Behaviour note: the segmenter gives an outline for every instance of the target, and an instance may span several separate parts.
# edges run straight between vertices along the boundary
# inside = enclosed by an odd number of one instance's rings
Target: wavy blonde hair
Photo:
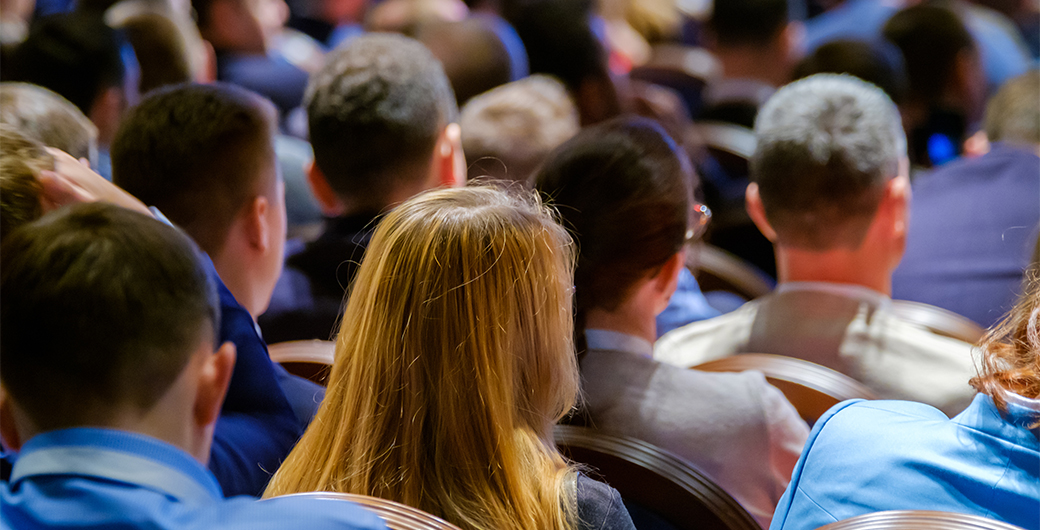
[[[401,502],[439,516],[465,529],[562,529],[572,527],[573,508],[561,502],[561,489],[570,467],[554,446],[551,427],[574,406],[579,386],[572,339],[571,292],[574,258],[571,238],[535,196],[479,187],[435,190],[416,197],[396,208],[381,221],[363,259],[344,313],[326,396],[313,422],[266,489],[265,497],[308,491],[335,491],[369,495]]]
[[[991,396],[1000,410],[1006,410],[1005,392],[1010,392],[1032,399],[1040,399],[1040,264],[1034,263],[1026,279],[1025,292],[1016,305],[1000,324],[992,329],[980,343],[982,358],[978,376],[971,379],[970,384],[980,392]],[[1031,427],[1040,426],[1039,421]]]

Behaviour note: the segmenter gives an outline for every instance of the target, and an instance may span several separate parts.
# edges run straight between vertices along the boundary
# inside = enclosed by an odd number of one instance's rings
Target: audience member
[[[518,80],[528,75],[527,57],[522,43],[513,28],[502,19],[491,15],[476,15],[461,21],[435,22],[419,26],[415,38],[424,44],[442,64],[454,90],[457,102],[460,107],[473,97],[510,82]]]
[[[893,276],[893,296],[939,306],[968,317],[987,328],[993,325],[1014,305],[1040,221],[1040,82],[1040,71],[1034,70],[1011,81],[992,98],[986,110],[985,131],[992,144],[990,152],[978,158],[963,158],[914,179],[913,217],[908,234],[906,255]]]
[[[571,336],[572,243],[566,232],[533,197],[515,196],[491,187],[436,190],[414,197],[389,213],[376,229],[345,310],[327,396],[314,422],[272,480],[266,497],[308,491],[340,491],[391,499],[427,511],[465,529],[635,529],[616,491],[577,472],[555,449],[552,425],[574,406],[580,385]]]
[[[38,177],[42,170],[54,170],[54,160],[43,144],[22,134],[16,129],[7,124],[0,124],[0,144],[3,148],[0,152],[0,240],[5,240],[12,231],[39,218],[43,215],[41,186]]]
[[[97,126],[99,155],[97,170],[107,178],[111,178],[108,150],[125,109],[136,103],[138,96],[138,70],[132,49],[119,33],[107,26],[99,16],[79,13],[49,16],[36,22],[25,42],[18,46],[11,59],[9,80],[32,83],[52,90],[76,105]]]
[[[97,141],[98,129],[77,107],[61,96],[43,87],[24,83],[0,83],[0,123],[8,125],[25,135],[47,146],[59,149],[78,159],[87,159],[91,166],[96,167],[98,150]]]
[[[215,478],[202,467],[209,455],[214,426],[235,362],[235,346],[215,340],[219,317],[215,288],[194,245],[176,230],[146,216],[111,205],[78,205],[20,228],[3,240],[0,311],[4,397],[0,419],[4,440],[20,451],[9,481],[0,485],[0,499],[5,527],[34,529],[140,527],[172,529],[187,526],[234,528],[278,527],[349,528],[384,528],[379,518],[352,504],[281,498],[273,503],[255,503],[247,499],[223,500]]]
[[[553,202],[579,250],[575,278],[575,326],[588,422],[597,429],[648,441],[689,461],[735,498],[766,528],[808,434],[808,427],[779,391],[767,384],[761,373],[723,374],[706,373],[668,365],[652,359],[652,344],[657,338],[655,317],[669,304],[681,271],[685,271],[685,244],[698,235],[690,212],[701,212],[691,200],[693,175],[688,159],[658,125],[646,119],[621,119],[588,128],[553,152],[536,177],[536,188]]]
[[[715,0],[711,17],[708,22],[710,48],[722,66],[722,77],[708,86],[704,98],[705,107],[698,119],[729,122],[752,128],[758,108],[772,95],[776,88],[786,83],[800,54],[800,23],[788,20],[788,0]]]
[[[170,18],[155,12],[143,12],[126,17],[113,26],[124,31],[135,52],[140,68],[139,93],[144,93],[162,86],[194,81],[194,75],[187,44],[178,27]]]
[[[458,22],[464,20],[468,14],[468,9],[462,0],[384,0],[379,2],[374,2],[371,10],[366,13],[365,30],[372,32],[389,32],[398,33],[411,37],[415,37],[420,27],[441,22]]]
[[[535,170],[553,149],[576,134],[580,127],[577,110],[565,87],[553,78],[537,74],[491,90],[470,100],[461,112],[462,144],[466,155],[470,178],[485,176],[500,180],[514,181],[526,185]]]
[[[270,53],[263,25],[260,19],[263,15],[260,11],[263,3],[249,0],[192,0],[192,5],[196,14],[198,26],[203,38],[212,45],[216,53],[218,79],[237,84],[254,91],[272,100],[284,116],[301,104],[308,77],[308,73],[282,56]]]
[[[220,334],[239,345],[240,359],[231,385],[244,391],[230,396],[224,412],[252,411],[256,400],[268,402],[275,414],[287,413],[288,423],[279,415],[283,430],[264,433],[265,437],[228,445],[231,462],[242,462],[244,467],[213,468],[226,491],[256,495],[262,490],[272,469],[276,468],[313,416],[321,396],[320,387],[290,375],[270,361],[253,319],[265,310],[282,267],[286,225],[284,186],[275,163],[272,135],[276,129],[274,105],[255,94],[229,84],[170,86],[154,92],[129,113],[112,146],[115,183],[147,204],[156,207],[174,223],[185,230],[208,255],[228,292],[221,291],[221,304],[236,312],[235,321],[226,315]],[[243,438],[249,431],[249,425],[240,428]],[[248,352],[241,344],[252,345]],[[225,465],[224,458],[214,462]]]
[[[898,105],[903,101],[907,88],[907,75],[900,50],[892,44],[882,40],[873,41],[837,40],[823,45],[801,60],[794,68],[793,79],[800,79],[820,73],[848,74],[878,86]]]
[[[966,410],[952,419],[925,404],[896,401],[847,401],[832,408],[815,425],[789,487],[779,505],[771,529],[778,530],[812,529],[836,521],[880,510],[932,510],[975,515],[1020,526],[1027,530],[1040,530],[1040,438],[1040,284],[1039,269],[1034,269],[1030,287],[1001,325],[993,329],[982,342],[981,368],[970,384],[980,392]]]
[[[594,31],[592,25],[592,4],[590,0],[535,0],[516,8],[516,14],[508,19],[514,26],[523,42],[528,55],[531,73],[551,75],[563,82],[577,105],[582,126],[592,124],[620,115],[622,109],[622,103],[608,67],[606,51]]]
[[[784,86],[763,108],[756,123],[757,146],[751,162],[753,183],[747,189],[748,210],[754,222],[775,245],[780,284],[774,293],[751,302],[732,313],[681,328],[660,339],[654,357],[684,367],[743,352],[769,353],[801,358],[843,372],[873,389],[880,397],[919,400],[951,413],[961,412],[974,394],[965,383],[973,371],[970,346],[901,320],[890,310],[891,275],[903,254],[909,211],[909,185],[905,138],[895,106],[880,89],[850,76],[821,74]]]
[[[310,136],[315,159],[308,176],[315,195],[329,219],[321,236],[288,258],[268,311],[259,321],[265,336],[272,342],[300,339],[328,339],[333,335],[344,297],[355,273],[375,224],[387,210],[422,191],[441,185],[455,185],[464,182],[466,170],[454,94],[439,62],[420,43],[400,35],[370,34],[357,37],[330,54],[325,68],[312,78],[307,100]]]
[[[908,138],[911,163],[927,167],[945,163],[960,153],[961,145],[968,136],[971,125],[979,120],[984,103],[985,89],[975,45],[970,34],[954,12],[944,7],[929,5],[919,5],[897,12],[884,26],[884,36],[901,50],[905,61],[908,78],[908,94],[901,107],[904,125]]]
[[[929,4],[953,9],[961,18],[977,44],[987,84],[991,92],[1011,78],[1025,72],[1030,63],[1028,48],[1010,20],[996,11],[980,4],[979,0],[931,0]],[[812,51],[828,42],[841,39],[872,40],[879,38],[886,22],[899,10],[919,4],[917,0],[842,0],[826,12],[806,22],[806,41],[808,50]]]

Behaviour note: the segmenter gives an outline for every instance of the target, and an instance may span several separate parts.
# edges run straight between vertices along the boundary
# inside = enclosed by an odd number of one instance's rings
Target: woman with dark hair
[[[536,187],[558,208],[562,221],[578,244],[578,263],[575,274],[575,327],[588,419],[600,430],[642,439],[682,456],[708,475],[745,506],[760,523],[767,527],[809,430],[788,401],[757,372],[733,374],[704,373],[663,364],[652,360],[652,342],[656,339],[655,316],[667,306],[685,262],[685,244],[698,235],[706,210],[692,201],[693,175],[689,162],[660,126],[647,119],[623,118],[586,129],[552,153],[536,177]]]

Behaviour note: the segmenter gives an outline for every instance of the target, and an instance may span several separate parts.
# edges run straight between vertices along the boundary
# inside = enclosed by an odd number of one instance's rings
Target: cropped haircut
[[[656,122],[643,118],[619,118],[583,130],[552,153],[535,177],[535,188],[560,211],[562,223],[578,244],[578,258],[575,276],[575,330],[581,346],[587,310],[595,308],[614,310],[628,298],[637,283],[660,268],[683,247],[687,233],[692,195],[693,173],[689,160],[676,144]]]
[[[1032,145],[1040,144],[1040,70],[1033,69],[1006,82],[990,100],[987,105],[984,121],[984,129],[989,140],[1019,144]]]
[[[26,40],[15,49],[10,60],[10,80],[26,82],[45,87],[59,94],[77,106],[84,114],[88,114],[96,98],[105,90],[123,83],[126,73],[122,54],[126,41],[120,33],[106,25],[100,15],[74,12],[43,17],[34,24]]]
[[[1008,401],[1004,393],[1011,392],[1030,399],[1040,399],[1040,269],[1035,262],[1026,276],[1025,290],[1018,302],[999,325],[992,328],[980,342],[982,354],[978,374],[969,383],[980,393],[991,396],[999,409],[1006,410]],[[1034,428],[1040,426],[1040,420],[1030,426]]]
[[[352,39],[328,54],[323,68],[311,77],[305,99],[315,163],[335,192],[342,197],[379,209],[385,206],[393,192],[403,184],[412,184],[427,178],[437,140],[447,124],[458,121],[458,108],[450,84],[439,61],[418,41],[399,35],[374,33]]]
[[[172,222],[181,227],[210,255],[219,253],[237,216],[269,183],[259,181],[263,166],[274,160],[272,140],[276,127],[276,111],[269,101],[250,91],[230,84],[216,83],[207,85],[193,84],[165,87],[150,94],[124,118],[113,142],[111,152],[114,182],[146,204],[159,208]]]
[[[712,12],[707,24],[718,44],[725,47],[748,46],[764,46],[770,44],[788,24],[788,0],[714,0]]]
[[[963,50],[975,50],[974,41],[964,24],[955,12],[941,4],[935,5],[924,4],[903,9],[891,17],[883,28],[883,36],[898,47],[903,55],[908,81],[908,97],[911,102],[935,103],[940,99],[955,72],[957,57]]]
[[[437,515],[464,529],[565,529],[574,515],[561,498],[563,479],[572,470],[553,444],[552,426],[574,406],[579,382],[572,341],[571,290],[573,259],[570,237],[535,196],[512,194],[493,187],[437,189],[418,195],[392,210],[379,224],[364,257],[346,305],[327,393],[314,421],[273,478],[264,496],[310,491],[339,491],[391,499]]]
[[[133,47],[140,69],[139,91],[143,94],[159,87],[189,82],[194,78],[187,43],[181,29],[171,18],[155,12],[141,12],[127,17],[119,21],[118,26],[122,30]]]
[[[35,85],[24,83],[0,82],[0,123],[9,125],[28,137],[36,140],[48,147],[54,147],[67,153],[78,159],[85,158],[94,165],[97,157],[97,128],[77,107],[61,96],[48,89]]]
[[[140,213],[101,203],[90,203],[60,210],[14,232],[0,245],[0,289],[4,293],[0,300],[0,361],[3,365],[2,384],[40,430],[104,424],[118,414],[131,409],[144,414],[169,389],[205,337],[216,329],[218,317],[215,286],[200,263],[196,246],[177,230]]]
[[[780,244],[817,251],[839,248],[857,248],[862,242],[881,201],[887,181],[898,175],[900,161],[906,154],[906,142],[898,111],[890,99],[877,87],[849,75],[818,74],[782,87],[760,110],[755,126],[757,145],[750,162],[750,177],[758,186],[767,219],[776,232]]]
[[[491,90],[474,98],[463,107],[461,115],[462,142],[471,177],[488,176],[496,179],[517,181],[525,184],[551,151],[577,133],[580,128],[578,111],[565,87],[555,79],[536,74]]]
[[[54,159],[46,150],[43,144],[20,133],[17,129],[5,124],[0,124],[0,200],[0,240],[5,239],[14,230],[37,219],[43,215],[41,200],[42,188],[38,178],[40,170],[54,170]]]
[[[502,20],[485,16],[473,16],[460,21],[439,21],[419,25],[415,37],[426,46],[441,62],[450,81],[459,107],[475,96],[513,80],[513,59],[501,33],[512,30],[501,27],[509,25]]]

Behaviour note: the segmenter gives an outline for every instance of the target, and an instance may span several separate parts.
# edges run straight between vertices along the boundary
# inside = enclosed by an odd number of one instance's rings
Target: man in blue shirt
[[[348,503],[286,498],[258,504],[249,499],[223,499],[220,487],[204,465],[210,453],[213,431],[234,366],[235,348],[231,342],[216,343],[219,314],[216,288],[193,243],[175,229],[139,213],[107,204],[78,205],[20,228],[4,240],[0,253],[4,265],[0,280],[4,295],[0,301],[0,362],[5,366],[0,378],[5,391],[0,426],[5,442],[19,451],[9,482],[0,486],[4,529],[95,528],[384,528],[378,517]]]

